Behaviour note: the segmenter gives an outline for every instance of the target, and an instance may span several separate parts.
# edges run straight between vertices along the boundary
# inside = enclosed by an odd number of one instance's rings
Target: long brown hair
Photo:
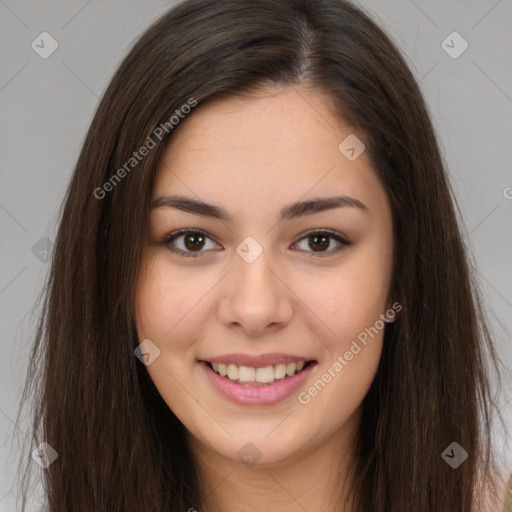
[[[375,379],[363,403],[363,418],[357,440],[356,511],[472,512],[476,506],[477,487],[486,483],[492,488],[495,466],[490,437],[495,406],[489,375],[500,364],[486,324],[472,268],[458,223],[458,213],[426,105],[414,77],[393,42],[362,10],[343,0],[187,0],[166,13],[141,36],[117,70],[98,107],[85,140],[65,198],[48,281],[22,402],[31,396],[33,407],[32,449],[45,440],[59,456],[44,472],[44,485],[50,512],[89,511],[170,511],[200,509],[204,496],[197,466],[187,446],[185,428],[162,399],[133,350],[139,345],[134,318],[134,291],[146,238],[150,200],[157,164],[176,128],[168,120],[185,105],[199,105],[213,98],[245,93],[265,84],[308,84],[332,96],[340,116],[363,135],[367,150],[392,205],[395,238],[394,267],[390,295],[403,306],[398,319],[386,327],[382,357]],[[468,453],[468,459],[455,470],[440,455],[454,441]],[[134,163],[133,153],[148,143],[148,136],[158,144]],[[23,476],[23,511],[29,468]]]

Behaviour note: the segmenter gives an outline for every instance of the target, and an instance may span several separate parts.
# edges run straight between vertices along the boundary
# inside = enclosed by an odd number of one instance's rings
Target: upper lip
[[[302,356],[277,353],[269,353],[256,356],[241,354],[229,354],[203,359],[205,361],[213,363],[233,364],[238,366],[257,367],[274,366],[272,365],[295,363],[302,361],[306,362],[314,359]]]

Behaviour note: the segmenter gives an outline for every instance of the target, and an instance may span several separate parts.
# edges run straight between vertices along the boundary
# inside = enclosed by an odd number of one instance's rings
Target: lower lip
[[[274,404],[290,396],[302,386],[313,370],[317,363],[312,361],[308,366],[298,373],[292,376],[277,380],[267,385],[250,385],[238,384],[230,380],[226,377],[222,377],[211,369],[206,362],[200,361],[201,366],[212,383],[219,392],[234,402],[243,405],[269,405]]]

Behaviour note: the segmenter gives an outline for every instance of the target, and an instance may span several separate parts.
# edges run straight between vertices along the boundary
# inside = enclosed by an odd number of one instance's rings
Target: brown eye
[[[204,249],[210,249],[214,248],[218,245],[214,243],[208,248],[208,240],[211,244],[211,239],[205,232],[198,230],[181,230],[177,232],[169,234],[162,242],[173,252],[180,256],[196,258],[206,251],[201,250]]]
[[[329,237],[324,235],[312,235],[308,237],[309,243],[309,247],[313,249],[315,251],[322,251],[328,248],[329,246]]]
[[[187,249],[193,251],[197,249],[201,249],[204,245],[205,237],[201,234],[195,233],[191,233],[184,236],[184,243]]]
[[[315,255],[322,257],[331,255],[339,251],[350,244],[344,237],[339,234],[328,231],[313,231],[302,238],[294,245],[298,246],[302,243],[307,240],[307,246],[298,249],[311,253],[312,257],[314,253],[318,253]],[[327,250],[332,245],[330,240],[334,240],[338,247]]]

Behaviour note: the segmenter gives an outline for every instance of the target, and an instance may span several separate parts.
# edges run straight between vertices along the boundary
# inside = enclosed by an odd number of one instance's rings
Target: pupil
[[[192,233],[185,237],[185,243],[186,247],[190,250],[199,249],[203,247],[204,243],[204,237],[200,234],[196,234]],[[309,237],[310,243],[311,248],[316,251],[320,251],[327,248],[329,244],[328,241],[328,237],[316,235]]]
[[[204,244],[204,237],[200,234],[195,234],[194,233],[187,235],[185,238],[185,244],[188,250],[193,250],[198,248],[202,248],[202,244]],[[189,243],[191,239],[195,239],[198,241],[190,243]]]
[[[329,244],[328,241],[328,237],[315,235],[310,237],[310,241],[313,240],[313,244],[315,244],[321,246],[321,250],[327,248]],[[317,247],[316,249],[310,242],[310,246],[313,250],[318,251]]]

